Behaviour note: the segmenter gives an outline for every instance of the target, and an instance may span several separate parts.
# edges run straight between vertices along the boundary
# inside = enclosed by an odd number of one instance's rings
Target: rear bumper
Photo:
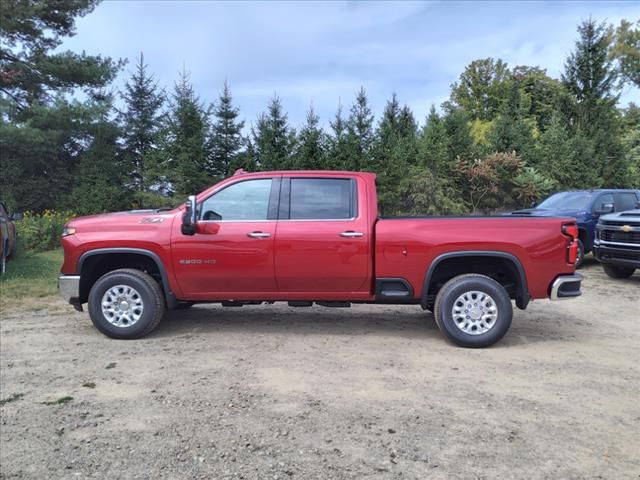
[[[569,275],[559,275],[554,281],[551,286],[549,298],[552,300],[562,300],[577,297],[581,295],[581,282],[583,278],[581,274],[577,273]]]
[[[74,306],[77,310],[82,311],[82,307],[80,301],[80,275],[60,275],[58,279],[58,286],[61,297],[68,303]]]

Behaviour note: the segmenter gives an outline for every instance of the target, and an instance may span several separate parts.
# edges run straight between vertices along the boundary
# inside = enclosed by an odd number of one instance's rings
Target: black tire
[[[578,239],[578,248],[576,260],[576,269],[581,267],[583,263],[585,254],[585,251],[583,241]]]
[[[165,307],[165,301],[161,287],[151,276],[144,272],[134,269],[119,269],[108,273],[99,278],[90,290],[88,301],[88,307],[90,318],[97,329],[109,337],[117,339],[135,339],[145,336],[156,328],[164,315]],[[129,326],[117,326],[113,324],[105,317],[101,306],[103,297],[108,289],[118,285],[130,286],[138,292],[143,307],[141,316],[136,322]]]
[[[174,309],[177,310],[184,310],[188,309],[194,305],[194,302],[180,301],[179,301],[175,307]]]
[[[511,301],[504,287],[490,277],[477,274],[465,274],[453,278],[446,283],[437,294],[434,311],[434,317],[439,328],[452,342],[461,347],[480,348],[490,346],[501,340],[510,328],[513,313]],[[490,295],[497,308],[497,315],[490,329],[486,333],[475,334],[465,333],[456,323],[452,314],[452,310],[457,299],[466,292],[477,291]]]
[[[607,264],[603,264],[603,268],[606,274],[610,277],[616,279],[625,279],[631,277],[635,271],[635,268],[631,267],[618,266],[614,265]]]

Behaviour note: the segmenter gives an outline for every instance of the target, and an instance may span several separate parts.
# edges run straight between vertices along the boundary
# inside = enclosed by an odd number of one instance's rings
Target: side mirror
[[[638,201],[635,206],[636,209],[640,209],[640,201]]]
[[[613,212],[614,210],[614,204],[612,203],[603,203],[600,208],[595,211],[596,214],[601,215]]]
[[[10,220],[13,221],[17,221],[22,219],[24,214],[15,212],[10,216]]]
[[[182,234],[187,235],[194,235],[196,232],[196,226],[197,222],[196,213],[196,198],[193,194],[187,198],[185,211],[182,217],[182,221],[181,230]]]
[[[529,205],[529,208],[535,208],[537,206],[537,202],[536,201],[532,201]]]

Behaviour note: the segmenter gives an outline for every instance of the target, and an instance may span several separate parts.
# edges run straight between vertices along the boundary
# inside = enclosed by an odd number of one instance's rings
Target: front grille
[[[611,230],[600,230],[600,239],[604,241],[611,242],[621,243],[638,244],[640,245],[640,232],[627,232]]]

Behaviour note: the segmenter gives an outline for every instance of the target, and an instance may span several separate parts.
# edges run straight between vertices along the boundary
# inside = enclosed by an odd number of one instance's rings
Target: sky
[[[640,3],[634,2],[343,2],[242,2],[105,0],[91,13],[77,21],[77,34],[63,43],[62,48],[130,60],[114,84],[121,89],[141,52],[160,86],[170,89],[184,66],[189,73],[196,91],[207,104],[216,100],[226,79],[242,117],[250,127],[275,93],[280,97],[292,125],[301,125],[311,104],[326,126],[335,114],[339,101],[348,110],[360,85],[365,88],[375,115],[380,115],[388,99],[395,91],[400,102],[411,107],[418,121],[422,123],[431,105],[439,106],[449,95],[450,87],[472,60],[489,57],[500,58],[512,67],[518,65],[541,66],[551,76],[559,78],[565,58],[574,46],[579,22],[590,17],[616,24],[622,19],[635,20],[640,19]],[[621,105],[631,101],[640,102],[640,91],[627,87],[622,92]]]

